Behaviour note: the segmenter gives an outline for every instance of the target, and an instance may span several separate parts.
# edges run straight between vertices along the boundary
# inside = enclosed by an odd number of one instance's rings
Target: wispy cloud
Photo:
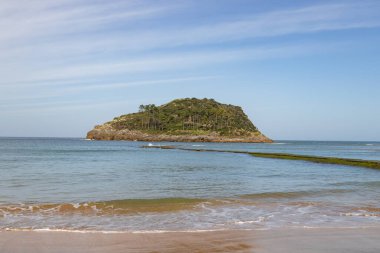
[[[0,41],[10,37],[26,38],[32,36],[36,38],[41,36],[46,39],[41,39],[33,46],[25,45],[17,45],[18,50],[23,50],[31,52],[36,48],[50,55],[66,53],[71,54],[102,52],[142,50],[217,43],[260,37],[282,36],[283,35],[358,28],[368,28],[380,26],[380,20],[377,15],[380,8],[380,2],[350,2],[342,4],[326,4],[264,13],[252,16],[246,16],[230,17],[226,20],[216,23],[202,24],[194,26],[188,25],[181,27],[169,23],[165,26],[154,26],[149,28],[137,29],[132,25],[134,20],[147,17],[156,18],[176,8],[154,6],[150,7],[144,6],[121,6],[113,2],[105,4],[87,5],[71,8],[67,7],[63,9],[48,7],[39,9],[37,13],[28,11],[27,13],[21,12],[17,15],[5,16],[0,21],[4,29],[0,36]],[[62,37],[58,35],[70,34],[81,31],[85,36]],[[115,22],[120,22],[119,26],[124,29],[114,29]]]
[[[220,50],[198,50],[194,52],[185,52],[158,54],[151,56],[143,56],[131,58],[119,59],[97,63],[88,62],[61,66],[47,66],[43,69],[31,67],[31,70],[26,75],[13,77],[13,80],[0,81],[0,86],[19,85],[17,86],[43,85],[48,86],[71,84],[80,84],[82,79],[86,82],[95,78],[111,77],[114,75],[128,76],[129,74],[156,73],[164,71],[168,71],[192,69],[198,69],[211,66],[219,66],[230,62],[243,61],[258,61],[268,59],[288,57],[293,57],[307,54],[311,52],[316,53],[338,48],[344,43],[331,43],[329,44],[299,44],[291,45],[252,47],[238,49]]]
[[[130,22],[139,19],[154,17],[160,14],[166,13],[171,6],[160,6],[156,5],[148,6],[145,4],[139,4],[134,1],[107,1],[103,2],[69,1],[57,0],[59,1],[11,1],[3,0],[0,9],[0,26],[2,29],[0,36],[0,41],[5,42],[9,41],[12,42],[17,39],[28,38],[33,38],[37,39],[42,36],[42,40],[46,39],[50,36],[55,36],[78,33],[85,33],[102,30],[108,28],[116,22]]]
[[[169,1],[89,1],[59,0],[53,1],[3,0],[0,5],[0,76],[0,98],[15,94],[14,99],[21,98],[29,92],[40,93],[39,97],[52,96],[58,93],[61,97],[76,92],[86,92],[102,89],[109,89],[141,84],[148,85],[157,85],[167,82],[178,82],[186,80],[191,75],[186,70],[209,69],[211,75],[222,64],[296,56],[339,48],[340,43],[277,43],[275,38],[287,35],[306,34],[338,30],[379,27],[380,21],[378,14],[380,7],[380,1],[351,1],[296,7],[279,10],[273,10],[253,15],[229,15],[218,21],[207,21],[177,24],[170,14],[186,12],[184,2],[176,3]],[[168,78],[149,81],[138,81],[147,73],[153,74],[164,73]],[[42,92],[49,86],[54,92]],[[268,38],[264,43],[256,38]],[[246,42],[245,47],[240,46],[239,42]],[[219,48],[220,43],[227,46]],[[264,45],[269,41],[271,45]]]
[[[58,103],[54,100],[46,101],[46,99],[51,98],[59,99],[63,94],[70,95],[74,95],[78,93],[85,92],[108,90],[123,89],[132,87],[145,86],[159,84],[163,84],[167,85],[172,84],[185,84],[190,82],[206,80],[214,80],[220,78],[219,76],[186,76],[188,77],[174,78],[144,80],[128,82],[102,82],[97,84],[95,83],[82,83],[79,81],[69,81],[65,83],[60,82],[59,86],[55,87],[45,83],[39,83],[28,89],[27,85],[22,87],[26,94],[20,96],[20,91],[17,92],[18,94],[14,96],[3,98],[0,102],[0,108],[2,107],[6,108],[11,104],[22,108],[27,106],[28,108],[36,106],[44,106]],[[41,90],[39,94],[31,94],[36,87],[46,88]],[[68,103],[66,102],[62,104]]]
[[[293,34],[357,28],[367,28],[380,26],[380,19],[376,17],[380,7],[380,2],[372,2],[362,5],[353,3],[349,4],[331,4],[317,5],[308,7],[270,12],[257,15],[240,17],[218,23],[203,25],[193,28],[181,30],[173,30],[159,37],[158,41],[160,46],[176,46],[192,44],[213,43],[219,43],[229,41],[233,41],[250,38],[279,36]],[[156,37],[160,32],[150,34],[143,34],[148,38]]]

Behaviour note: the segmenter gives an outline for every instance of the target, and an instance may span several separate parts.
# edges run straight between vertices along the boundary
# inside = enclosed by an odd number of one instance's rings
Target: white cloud
[[[184,11],[183,5],[170,2],[123,1],[88,1],[58,0],[54,1],[42,0],[33,1],[23,0],[2,0],[0,7],[0,76],[0,97],[18,99],[38,92],[41,86],[50,87],[54,91],[46,91],[34,97],[49,98],[58,93],[56,86],[71,86],[59,91],[58,96],[64,96],[76,92],[125,87],[137,82],[128,78],[110,82],[102,77],[141,75],[148,73],[164,73],[172,79],[186,79],[187,74],[174,72],[205,68],[217,68],[221,64],[240,61],[253,61],[284,57],[291,57],[339,48],[339,43],[319,43],[312,44],[292,42],[286,45],[274,43],[270,47],[257,43],[250,43],[244,48],[234,45],[236,41],[252,40],[254,38],[265,37],[269,40],[279,36],[345,29],[376,27],[380,25],[380,19],[377,14],[380,8],[380,3],[376,1],[335,3],[273,11],[249,16],[245,15],[228,16],[218,22],[191,23],[184,25],[177,24],[170,19],[170,13]],[[152,85],[162,83],[158,80],[145,82]],[[230,45],[219,49],[218,44]],[[93,79],[96,83],[88,86]],[[146,18],[152,21],[145,24]]]
[[[79,81],[71,80],[64,83],[60,82],[56,87],[49,85],[46,88],[47,84],[38,84],[28,88],[27,85],[22,87],[16,86],[12,88],[18,88],[14,96],[3,98],[0,102],[0,107],[6,107],[11,104],[18,107],[30,107],[37,106],[39,107],[58,103],[52,99],[59,99],[63,94],[72,95],[83,92],[101,91],[106,90],[123,89],[131,87],[154,85],[161,84],[161,85],[174,84],[184,84],[189,82],[216,79],[221,77],[217,76],[187,76],[185,77],[158,79],[134,81],[128,82],[110,82],[87,84],[89,83],[84,84]],[[67,84],[72,84],[69,86],[65,85]],[[49,99],[51,101],[43,101]],[[36,88],[42,88],[37,90]]]
[[[22,86],[47,84],[52,85],[56,84],[81,83],[77,80],[87,80],[99,77],[108,77],[114,75],[121,75],[128,76],[129,74],[144,73],[155,73],[165,71],[181,70],[202,68],[216,66],[230,62],[241,61],[255,61],[269,59],[273,58],[292,57],[306,54],[310,52],[316,53],[322,50],[330,50],[342,44],[308,44],[286,45],[267,47],[260,47],[223,50],[204,50],[192,52],[169,53],[150,56],[142,56],[133,58],[119,59],[97,63],[87,62],[56,67],[34,68],[25,75],[21,76],[13,77],[13,80],[1,80],[0,86],[13,86],[18,84]]]
[[[167,6],[148,6],[141,4],[129,4],[129,1],[105,1],[102,3],[91,2],[57,1],[10,1],[5,0],[1,5],[0,11],[3,15],[0,16],[0,27],[2,31],[0,38],[0,43],[13,42],[17,39],[28,38],[33,39],[49,39],[49,36],[56,36],[70,34],[81,32],[87,32],[100,29],[102,24],[105,27],[116,22],[128,22],[138,19],[152,17],[166,12],[170,8]]]
[[[43,55],[72,55],[119,51],[129,51],[176,47],[180,46],[210,44],[253,38],[278,36],[292,34],[359,28],[380,27],[380,20],[377,15],[380,8],[380,2],[367,2],[342,4],[328,4],[263,13],[258,15],[230,18],[225,21],[200,25],[180,27],[169,24],[162,26],[154,26],[150,28],[137,29],[130,25],[131,20],[143,17],[153,17],[175,8],[154,6],[150,7],[135,7],[131,8],[125,7],[116,9],[111,5],[113,11],[104,11],[110,8],[109,3],[105,6],[101,5],[90,6],[86,5],[74,8],[53,10],[45,8],[36,13],[28,11],[26,15],[22,12],[17,16],[0,19],[0,23],[7,21],[0,38],[12,35],[26,38],[41,34],[49,39],[39,41],[33,45],[18,43],[15,50],[21,50],[25,53],[32,53],[37,51]],[[119,20],[126,27],[111,33],[104,34],[100,32],[115,24]],[[84,32],[84,36],[62,37],[57,35],[64,34],[69,34],[77,31]]]

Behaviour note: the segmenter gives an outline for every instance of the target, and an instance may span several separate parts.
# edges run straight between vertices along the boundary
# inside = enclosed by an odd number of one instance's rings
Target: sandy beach
[[[36,231],[0,231],[0,253],[21,253],[25,252],[32,253],[71,253],[88,252],[93,253],[108,252],[112,253],[131,252],[244,252],[271,253],[295,253],[299,252],[306,253],[341,253],[355,252],[376,253],[380,251],[380,228],[357,228],[353,229],[289,229],[257,231],[227,231],[205,232],[178,232],[156,233],[95,233]]]

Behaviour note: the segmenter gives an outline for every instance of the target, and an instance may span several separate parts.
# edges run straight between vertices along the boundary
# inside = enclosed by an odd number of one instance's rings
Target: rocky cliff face
[[[150,133],[145,133],[141,131],[124,129],[125,130],[116,130],[107,126],[97,126],[92,130],[87,133],[87,139],[96,140],[120,140],[141,141],[160,142],[162,141],[177,142],[239,142],[256,143],[263,142],[269,143],[273,141],[261,134],[253,134],[250,136],[221,136],[216,133],[211,133],[207,135],[171,135],[163,133],[152,134]]]
[[[97,126],[92,130],[87,133],[87,139],[98,140],[116,140],[149,141],[200,142],[273,142],[261,133],[248,118],[241,108],[236,106],[223,104],[219,103],[212,99],[194,99],[178,99],[164,105],[156,107],[155,105],[140,105],[140,112],[120,116],[102,125]]]

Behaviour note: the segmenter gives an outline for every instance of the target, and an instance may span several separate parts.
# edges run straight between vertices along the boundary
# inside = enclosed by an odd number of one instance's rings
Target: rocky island
[[[101,125],[98,125],[92,130],[87,133],[87,139],[96,140],[121,140],[144,141],[163,141],[186,142],[245,142],[249,143],[272,142],[272,140],[263,135],[255,126],[244,112],[241,107],[237,106],[219,103],[213,99],[206,99],[186,98],[184,99],[177,99],[161,106],[149,105],[140,105],[139,112],[123,115]]]

